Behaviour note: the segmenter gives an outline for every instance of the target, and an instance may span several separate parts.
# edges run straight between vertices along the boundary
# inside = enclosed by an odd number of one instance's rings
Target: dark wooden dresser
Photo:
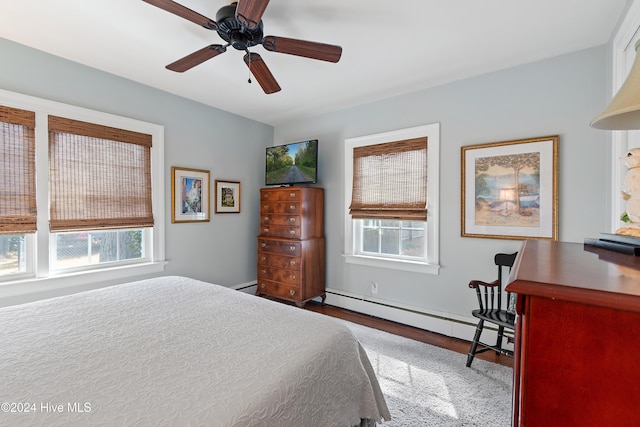
[[[260,234],[258,238],[258,279],[256,295],[267,295],[295,302],[300,308],[312,298],[321,297],[323,304],[325,299],[325,272],[326,253],[324,233],[324,193],[322,188],[312,187],[279,187],[260,189]]]
[[[623,426],[640,425],[640,262],[639,258],[581,244],[540,241],[526,241],[518,255],[507,290],[517,293],[517,311],[514,374],[513,426]]]

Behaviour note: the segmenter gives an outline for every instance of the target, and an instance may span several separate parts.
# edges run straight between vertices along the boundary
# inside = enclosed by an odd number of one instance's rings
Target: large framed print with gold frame
[[[172,167],[172,190],[171,194],[172,202],[172,223],[193,222],[206,222],[210,220],[210,173],[206,170]]]
[[[461,236],[470,237],[525,240],[532,239],[558,240],[558,135],[550,136],[481,144],[461,147],[462,178],[461,201]]]

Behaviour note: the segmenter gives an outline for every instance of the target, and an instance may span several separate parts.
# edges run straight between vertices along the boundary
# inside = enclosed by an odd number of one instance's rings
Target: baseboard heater
[[[326,288],[327,297],[325,302],[330,305],[418,328],[471,342],[477,323],[474,318],[458,316],[445,313],[428,312],[418,308],[392,302],[377,298],[364,295],[359,295],[330,288]],[[497,328],[485,327],[482,339],[488,342],[497,339]],[[233,286],[234,289],[248,293],[254,293],[250,289],[256,287],[257,283],[245,283]],[[512,341],[513,336],[505,332],[505,336]],[[316,302],[321,302],[319,297]]]
[[[430,312],[411,306],[395,303],[369,296],[353,294],[335,289],[327,289],[327,304],[407,325],[448,336],[457,338],[471,342],[477,323],[473,317],[467,318],[445,313]],[[485,334],[483,334],[483,340],[489,341],[497,339],[497,328],[485,327]]]

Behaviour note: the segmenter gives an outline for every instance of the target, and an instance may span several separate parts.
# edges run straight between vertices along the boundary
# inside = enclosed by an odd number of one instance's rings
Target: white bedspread
[[[181,277],[163,277],[0,309],[0,425],[59,426],[121,425],[126,426],[350,426],[359,424],[361,418],[378,421],[391,418],[366,354],[347,327],[331,318],[215,285]]]

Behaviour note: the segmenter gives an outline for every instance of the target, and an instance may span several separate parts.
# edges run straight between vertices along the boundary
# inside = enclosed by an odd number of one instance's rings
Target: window
[[[28,261],[26,239],[26,234],[35,232],[37,216],[35,190],[35,112],[0,106],[0,246],[0,275],[11,275],[24,274],[31,270],[31,265]]]
[[[407,220],[413,219],[426,221],[427,181],[427,137],[415,138],[415,139],[359,146],[353,147],[353,171],[352,178],[353,186],[350,210],[351,216],[356,219],[367,218],[377,218]]]
[[[141,260],[146,258],[145,245],[145,234],[143,229],[129,229],[125,230],[97,231],[62,233],[54,233],[50,248],[51,257],[50,264],[52,271],[72,271],[107,263],[111,264]]]
[[[51,283],[52,287],[72,286],[162,271],[164,254],[163,229],[163,128],[157,125],[83,109],[0,90],[0,135],[1,173],[0,192],[0,283],[25,286]],[[15,111],[26,111],[31,120],[19,122]]]
[[[438,273],[438,189],[439,123],[402,130],[345,140],[345,213],[345,256],[347,262],[421,272]]]
[[[424,258],[426,246],[425,231],[425,222],[418,221],[381,220],[368,219],[364,220],[360,220],[356,231],[362,234],[355,239],[360,244],[356,251],[358,254],[375,256],[376,255],[382,254],[388,257],[414,259],[418,262]]]
[[[69,231],[91,229],[153,227],[150,154],[152,145],[151,135],[139,133],[53,116],[48,117],[49,142],[49,178],[50,230],[55,231]]]
[[[640,2],[632,2],[613,36],[612,43],[611,92],[611,96],[615,95],[625,81],[634,63],[637,54],[635,46],[640,39]],[[611,154],[609,158],[611,162],[611,182],[610,201],[611,205],[610,218],[610,229],[614,231],[624,225],[620,219],[621,215],[626,209],[625,205],[626,201],[620,196],[620,190],[623,186],[626,169],[619,159],[625,157],[628,149],[640,147],[640,130],[633,130],[629,131],[620,131],[608,132],[611,139]]]

